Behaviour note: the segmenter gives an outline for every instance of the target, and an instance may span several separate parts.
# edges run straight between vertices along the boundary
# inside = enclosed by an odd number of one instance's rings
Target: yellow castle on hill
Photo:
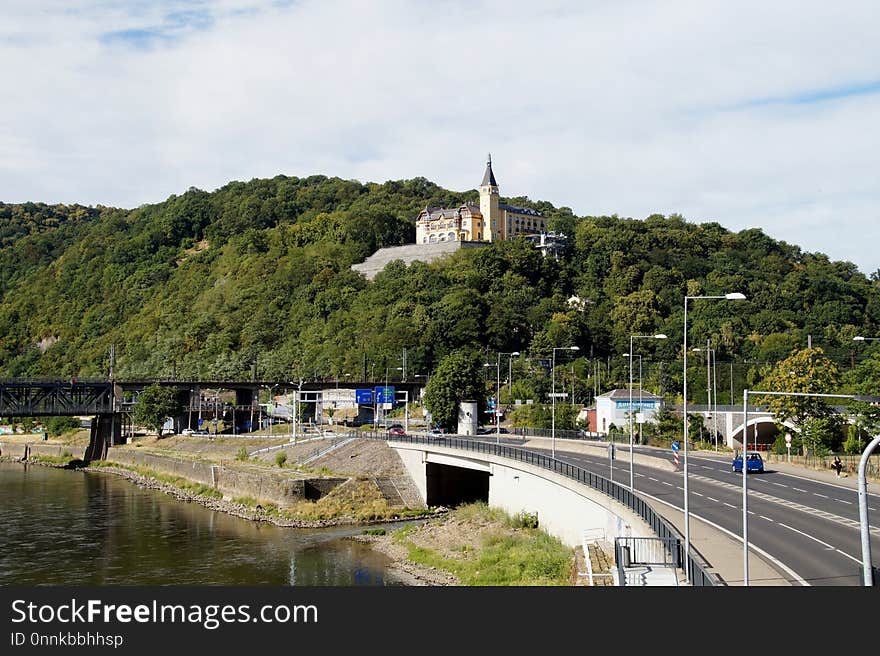
[[[461,242],[465,241],[488,242],[510,239],[517,235],[537,235],[547,232],[546,220],[543,214],[533,209],[500,203],[499,188],[492,169],[491,155],[489,155],[483,179],[479,188],[480,198],[479,205],[469,202],[455,208],[424,208],[418,216],[416,223],[416,244],[432,244],[444,242]]]

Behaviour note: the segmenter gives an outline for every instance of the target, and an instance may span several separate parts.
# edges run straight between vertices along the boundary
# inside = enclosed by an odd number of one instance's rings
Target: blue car
[[[764,473],[764,463],[760,453],[752,451],[746,453],[747,469],[747,473]],[[732,471],[741,473],[743,465],[742,455],[737,453],[732,462]]]

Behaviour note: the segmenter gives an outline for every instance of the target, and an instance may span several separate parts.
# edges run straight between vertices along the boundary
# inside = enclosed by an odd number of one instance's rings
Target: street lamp
[[[745,294],[734,292],[723,295],[703,296],[684,296],[683,345],[683,427],[684,449],[683,453],[684,507],[685,550],[684,554],[686,581],[690,584],[689,551],[690,544],[689,529],[689,510],[688,471],[688,428],[687,405],[687,355],[688,351],[687,340],[687,309],[689,300],[706,300],[710,299],[731,300],[745,300]]]
[[[652,335],[631,335],[630,340],[629,362],[629,397],[630,427],[630,441],[629,445],[630,457],[630,491],[634,491],[633,454],[634,428],[633,425],[633,401],[632,397],[633,377],[633,341],[638,338],[659,339],[667,339],[667,335],[661,333]],[[639,354],[640,368],[640,391],[641,389],[641,357]],[[641,412],[641,399],[640,397],[639,409]]]
[[[488,362],[483,365],[485,367],[489,367],[494,366],[496,369],[496,388],[495,405],[493,409],[495,416],[495,424],[496,442],[500,441],[500,435],[498,429],[498,410],[500,391],[500,352],[497,356],[497,360],[494,365]]]
[[[707,405],[712,416],[713,420],[713,434],[716,452],[718,451],[717,428],[717,394],[715,390],[715,383],[717,380],[715,373],[715,349],[711,348],[711,341],[707,338],[707,346],[705,350],[707,357]],[[703,352],[703,349],[696,347],[691,350],[694,352]]]
[[[496,372],[497,376],[496,387],[496,403],[495,407],[496,427],[496,441],[500,442],[499,416],[498,414],[500,406],[500,355],[509,355],[509,384],[511,387],[510,393],[512,396],[512,357],[521,355],[517,350],[513,352],[498,352],[497,357]]]
[[[551,390],[552,406],[551,433],[551,453],[553,458],[555,458],[555,403],[556,399],[555,386],[555,353],[559,350],[564,350],[579,351],[579,346],[571,346],[569,347],[554,347],[552,350],[552,363],[551,367],[552,391]]]
[[[509,407],[512,407],[513,403],[512,382],[513,384],[512,373],[512,358],[520,355],[521,352],[515,351],[508,354],[509,356],[509,373],[508,377],[509,391]]]

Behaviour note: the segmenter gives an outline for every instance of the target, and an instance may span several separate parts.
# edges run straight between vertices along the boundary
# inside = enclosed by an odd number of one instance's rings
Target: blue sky
[[[376,182],[423,176],[456,191],[476,187],[490,150],[502,194],[548,200],[582,215],[613,214],[642,218],[652,213],[679,213],[692,222],[716,221],[733,231],[759,226],[772,237],[855,264],[866,274],[880,269],[877,169],[880,105],[880,13],[873,2],[670,0],[506,2],[444,0],[440,2],[326,0],[110,1],[6,0],[0,25],[0,54],[10,101],[0,104],[0,200],[102,204],[129,207],[162,200],[191,186],[212,190],[231,180],[318,173]]]

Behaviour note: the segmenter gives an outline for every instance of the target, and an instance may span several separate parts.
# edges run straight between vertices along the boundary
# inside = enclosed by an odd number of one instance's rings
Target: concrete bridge
[[[571,547],[585,544],[585,536],[598,536],[613,544],[616,538],[664,538],[677,546],[677,562],[684,563],[682,539],[678,531],[651,508],[647,502],[624,486],[576,466],[533,451],[484,441],[455,438],[425,438],[402,436],[387,439],[387,444],[397,451],[423,499],[428,506],[451,505],[481,500],[510,514],[526,513],[536,516],[540,527]],[[688,565],[694,585],[724,585],[719,576],[711,572],[705,560],[692,546]]]

